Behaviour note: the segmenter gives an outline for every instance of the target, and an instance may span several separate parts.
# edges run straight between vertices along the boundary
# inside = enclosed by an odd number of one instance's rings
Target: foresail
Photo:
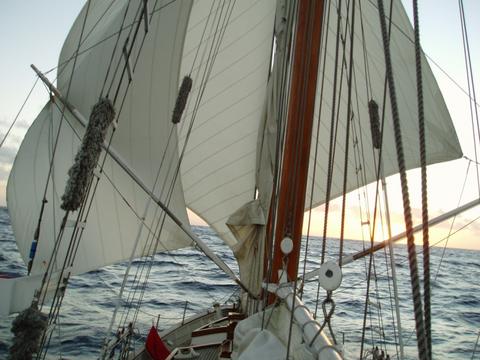
[[[107,157],[87,223],[79,225],[84,231],[71,272],[77,274],[122,261],[130,257],[142,221],[141,217],[149,197],[114,161]],[[62,118],[61,113],[56,104],[49,102],[45,107],[29,129],[19,150],[11,172],[7,188],[7,201],[17,245],[23,259],[27,264],[31,244],[38,220],[56,134]],[[64,191],[66,174],[72,163],[80,143],[80,136],[84,131],[74,118],[66,112],[61,129],[54,165],[46,196],[48,200],[41,224],[37,252],[32,270],[32,275],[43,274],[49,262],[64,213],[60,208],[60,200]],[[168,250],[186,246],[190,244],[176,224],[167,219],[160,241],[159,250]],[[152,210],[147,213],[136,252],[137,256],[146,254],[145,243],[154,236],[161,213],[155,206],[151,205]],[[62,267],[76,217],[76,213],[69,218],[57,255],[54,259],[54,271]],[[185,207],[179,187],[177,186],[171,205],[172,211],[187,222]]]
[[[376,180],[376,174],[368,109],[368,101],[372,99],[378,104],[380,120],[382,118],[383,98],[385,82],[384,52],[381,37],[378,11],[374,1],[357,2],[355,29],[354,62],[352,120],[349,149],[347,192]],[[400,1],[393,1],[392,23],[390,44],[391,50],[405,155],[407,170],[420,166],[414,47],[413,40],[413,29]],[[327,55],[325,65],[322,57],[318,79],[317,92],[316,129],[320,120],[319,137],[313,132],[308,190],[311,188],[315,158],[315,145],[318,145],[313,206],[320,205],[325,201],[331,124],[337,20],[336,11],[337,1],[332,1],[328,31]],[[422,61],[424,85],[425,130],[427,139],[426,148],[428,165],[459,158],[462,154],[456,133],[442,95],[424,55]],[[333,169],[333,178],[338,180],[332,182],[331,199],[342,194],[344,167],[348,86],[348,63],[338,67],[338,75],[339,79],[343,68],[343,81],[337,83],[337,92],[338,122]],[[398,169],[390,104],[387,99],[385,113],[385,124],[382,149],[383,167],[385,176],[397,173]],[[347,13],[345,2],[342,9],[342,38],[350,39],[349,31],[345,34],[345,21]],[[344,56],[341,46],[339,65],[345,55],[348,60],[350,49],[348,41]],[[325,73],[325,80],[322,93],[322,77]],[[317,115],[321,100],[321,115]],[[358,183],[357,174],[363,179]]]
[[[237,242],[226,226],[227,218],[236,210],[255,197],[255,165],[257,153],[258,130],[265,104],[267,81],[270,67],[274,17],[276,5],[275,1],[242,0],[235,2],[231,15],[227,20],[225,33],[214,62],[209,79],[199,105],[188,141],[181,169],[186,202],[189,207],[215,229],[227,244],[232,246]],[[212,1],[196,1],[193,7],[185,43],[182,66],[182,73],[189,73],[195,60],[192,75],[194,82],[189,104],[186,110],[186,121],[180,129],[180,149],[187,138],[189,122],[195,112],[195,100],[201,92],[200,83],[207,61],[208,56],[214,36],[211,24],[220,11],[217,1],[212,5]],[[200,46],[199,45],[205,27],[206,31]]]
[[[91,110],[101,94],[113,99],[121,82],[116,108],[119,115],[113,142],[109,146],[154,195],[166,204],[184,224],[188,223],[180,176],[174,171],[178,165],[177,137],[170,119],[177,93],[182,48],[191,5],[189,1],[156,2],[156,7],[149,9],[151,19],[148,36],[143,41],[136,41],[130,55],[133,80],[126,92],[128,77],[125,69],[123,80],[119,79],[126,60],[122,50],[127,38],[132,42],[132,29],[137,23],[134,19],[144,7],[144,1],[97,1],[86,4],[67,37],[59,60],[58,89],[87,120]],[[31,274],[42,274],[48,264],[64,212],[58,207],[65,187],[67,172],[79,147],[85,129],[67,110],[61,115],[62,103],[57,100],[47,104],[29,130],[18,153],[8,183],[7,200],[17,244],[23,258],[27,262],[39,215],[57,131],[62,121],[58,145],[47,190],[47,202],[41,225],[38,249]],[[80,223],[80,228],[84,228],[72,273],[77,274],[130,258],[140,228],[140,239],[135,254],[143,255],[152,251],[144,247],[146,240],[158,235],[158,228],[162,222],[163,214],[152,201],[147,208],[149,195],[108,155],[102,173],[96,172],[100,179],[86,225]],[[192,243],[173,222],[167,219],[161,234],[158,251],[187,247]],[[55,267],[60,268],[72,233],[73,225],[69,220],[55,262]],[[74,57],[81,36],[79,56]],[[68,218],[74,221],[78,214],[74,213]],[[88,19],[83,28],[85,14]]]
[[[118,123],[111,146],[121,157],[130,170],[151,190],[156,182],[156,193],[162,202],[168,203],[169,183],[164,180],[176,177],[176,186],[181,188],[181,175],[175,173],[178,166],[177,139],[171,119],[179,87],[179,73],[184,39],[191,7],[191,1],[166,1],[148,2],[147,10],[149,21],[148,32],[145,36],[144,15],[144,1],[94,1],[83,9],[74,24],[64,44],[59,60],[58,88],[83,115],[87,116],[101,94],[114,101],[118,115]],[[188,225],[184,207],[183,195],[179,191],[169,203],[174,212]],[[78,57],[74,59],[79,40],[81,44]],[[83,28],[85,14],[88,19]],[[159,167],[160,177],[156,180]],[[75,63],[75,68],[72,77],[72,69]]]

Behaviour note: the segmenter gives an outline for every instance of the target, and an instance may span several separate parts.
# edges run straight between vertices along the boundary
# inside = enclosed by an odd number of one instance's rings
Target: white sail
[[[371,85],[372,97],[377,103],[381,120],[385,75],[384,52],[381,36],[378,10],[374,2],[357,2],[355,29],[354,60],[354,74],[352,96],[353,125],[350,133],[347,192],[358,188],[356,173],[361,166],[361,174],[365,174],[366,184],[376,180],[376,175],[368,110],[367,79]],[[413,31],[411,24],[400,1],[393,1],[392,23],[390,44],[401,125],[406,167],[410,169],[420,166],[415,65]],[[455,159],[461,157],[462,153],[454,127],[442,95],[424,55],[422,59],[424,101],[427,163],[431,164]],[[320,128],[318,140],[314,131],[311,155],[309,179],[311,183],[314,158],[314,145],[318,142],[317,174],[313,199],[314,206],[322,204],[325,200],[332,99],[337,15],[331,15],[328,30],[328,42],[322,112],[318,117],[320,94],[320,84],[324,66],[319,67],[319,83],[317,95],[316,125],[320,120]],[[342,85],[341,102],[333,178],[343,177],[344,168],[348,83],[348,59],[346,69],[344,65],[343,84],[338,83],[337,91]],[[389,101],[387,101],[382,153],[385,176],[398,172],[393,126]],[[342,194],[342,181],[333,181],[332,186],[332,198]],[[363,42],[367,53],[369,76],[365,74],[364,50]],[[335,14],[336,3],[332,2],[331,14]],[[355,164],[355,160],[364,157],[364,162]],[[344,3],[342,20],[347,15]],[[349,44],[344,56],[349,57]],[[364,28],[364,43],[362,39],[362,24]],[[351,38],[349,34],[343,34],[343,38]],[[345,19],[340,28],[345,30]],[[343,56],[340,50],[340,62]]]
[[[275,2],[263,1],[243,1],[237,4],[219,54],[212,71],[212,79],[206,88],[204,97],[197,115],[182,167],[182,175],[187,205],[212,226],[231,247],[237,242],[224,224],[231,213],[255,198],[255,161],[257,134],[266,92],[267,71],[270,63],[270,50]],[[411,169],[419,166],[418,128],[413,32],[412,27],[400,2],[394,1],[391,44],[407,168]],[[336,2],[328,2],[332,5],[328,30],[327,61],[319,67],[316,114],[312,141],[309,181],[313,179],[313,169],[315,146],[318,142],[317,171],[312,206],[320,205],[325,201],[333,85],[336,23]],[[363,50],[360,11],[358,7],[355,27],[353,108],[355,128],[351,133],[347,188],[348,192],[359,187],[355,174],[361,164],[355,164],[353,153],[361,154],[365,159],[362,169],[367,184],[375,180],[375,175],[366,90],[366,80]],[[461,149],[449,114],[440,91],[424,56],[423,59],[424,89],[427,141],[427,158],[429,164],[455,159],[461,156]],[[357,7],[361,6],[373,98],[379,104],[381,117],[385,70],[383,48],[377,9],[372,2],[357,2]],[[347,91],[347,71],[344,67],[341,101],[334,167],[334,177],[343,174],[345,147]],[[385,175],[398,172],[390,109],[387,101],[383,154]],[[200,37],[201,19],[190,22],[186,40],[183,69],[189,69],[194,46]],[[326,67],[321,116],[318,115],[323,67]],[[342,181],[335,181],[332,188],[332,197],[342,194]],[[345,29],[346,8],[343,7],[341,29]],[[320,120],[319,138],[316,138],[316,126]],[[340,63],[344,56],[340,50]],[[348,45],[345,55],[348,60]],[[342,38],[350,38],[347,33]]]
[[[255,166],[259,125],[265,105],[267,82],[271,61],[272,40],[276,1],[241,0],[236,2],[201,102],[187,147],[181,170],[186,202],[189,207],[217,231],[226,243],[232,246],[237,242],[226,225],[227,218],[236,210],[254,198],[255,190]],[[186,38],[182,67],[183,74],[190,71],[206,21],[211,1],[199,1],[194,4]],[[194,100],[198,92],[198,81],[202,77],[194,72],[194,88],[190,97]],[[180,147],[186,136],[188,123],[180,130]],[[211,37],[200,45],[200,56],[205,48],[209,49]],[[187,116],[193,111],[194,102],[191,100],[187,109]]]
[[[135,78],[126,98],[111,147],[154,194],[167,203],[167,191],[175,176],[173,171],[178,161],[175,130],[169,141],[172,126],[171,115],[177,92],[181,52],[191,4],[183,1],[173,3],[155,12],[134,74]],[[71,273],[77,274],[130,258],[149,196],[108,156]],[[59,62],[61,70],[57,81],[60,90],[79,111],[87,118],[100,93],[116,39],[115,34],[119,31],[128,1],[92,2],[89,9],[87,4],[77,19],[65,43]],[[60,110],[52,103],[48,103],[27,133],[15,161],[8,184],[7,199],[17,244],[24,260],[28,261],[29,252],[38,219],[57,130],[61,119]],[[76,134],[83,136],[84,129],[75,118],[65,111],[66,122],[62,125],[47,195],[48,200],[41,225],[39,244],[31,274],[43,274],[48,263],[64,212],[59,208],[60,198],[64,191],[67,172],[79,147],[80,141]],[[160,240],[159,251],[188,246],[191,242],[172,221],[167,220]],[[143,246],[156,230],[161,213],[153,203],[147,212],[136,255],[148,253]],[[168,207],[180,220],[188,224],[188,220],[179,175]],[[78,43],[78,39],[87,7],[88,14],[82,42],[71,85],[70,78],[73,62],[71,56]],[[67,227],[57,256],[56,267],[61,267],[73,227]],[[130,3],[125,25],[131,24],[133,15],[143,2]],[[162,160],[165,155],[157,186],[153,189],[157,172]],[[131,26],[127,26],[120,40],[121,44]],[[108,7],[109,17],[101,16]],[[76,219],[76,212],[69,219]]]

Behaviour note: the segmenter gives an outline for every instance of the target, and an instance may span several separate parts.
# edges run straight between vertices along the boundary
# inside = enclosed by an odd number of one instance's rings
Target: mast
[[[289,103],[283,160],[281,167],[280,181],[274,241],[274,254],[272,268],[272,283],[278,282],[278,272],[286,262],[288,280],[293,280],[297,277],[305,202],[311,139],[315,101],[320,45],[324,2],[315,0],[300,0],[299,2],[294,44]],[[293,248],[289,255],[285,258],[280,247],[281,242],[286,236],[293,240]]]

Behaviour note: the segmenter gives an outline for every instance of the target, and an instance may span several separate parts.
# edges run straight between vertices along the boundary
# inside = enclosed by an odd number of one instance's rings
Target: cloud
[[[1,164],[0,165],[0,182],[3,181],[7,181],[8,177],[10,173],[11,167],[11,165]]]
[[[10,146],[6,146],[4,145],[0,150],[0,165],[8,164],[12,163],[17,153],[18,149],[17,147]]]
[[[23,121],[18,121],[15,125],[16,128],[24,129],[25,130],[29,128],[31,124],[31,121],[27,122],[29,121],[21,120]]]

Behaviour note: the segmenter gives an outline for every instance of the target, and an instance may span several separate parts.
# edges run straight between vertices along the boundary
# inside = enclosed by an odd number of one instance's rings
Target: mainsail
[[[235,9],[225,36],[226,40],[221,47],[195,121],[182,165],[182,172],[186,204],[217,231],[227,244],[234,246],[236,241],[225,224],[230,215],[237,209],[254,199],[256,187],[256,167],[255,158],[259,125],[265,99],[267,75],[270,64],[271,31],[273,24],[274,3],[266,1],[241,1]],[[378,14],[374,2],[357,2],[357,12],[361,12],[363,21],[357,21],[354,31],[357,45],[354,49],[354,93],[353,108],[352,135],[348,144],[364,157],[364,183],[359,184],[353,175],[348,178],[346,190],[350,191],[377,179],[371,136],[366,91],[376,101],[382,112],[385,77],[385,69]],[[420,166],[416,109],[414,51],[412,26],[400,2],[394,0],[392,13],[391,48],[398,93],[407,168],[411,169]],[[320,121],[319,137],[313,132],[308,190],[310,189],[315,161],[317,174],[313,194],[313,208],[325,202],[326,186],[325,176],[327,171],[332,112],[333,78],[335,62],[336,16],[331,16],[327,31],[328,39],[323,41],[319,70],[314,130]],[[425,57],[423,57],[424,88],[428,164],[460,158],[462,152],[449,114],[440,91]],[[349,52],[348,45],[340,54],[338,73],[344,68],[343,81],[338,80],[335,110],[338,121],[336,153],[333,164],[334,176],[343,176],[345,146],[347,89],[346,66],[342,59],[343,51]],[[391,116],[387,110],[383,140],[384,175],[398,173]],[[196,31],[199,21],[190,21],[182,69],[188,69],[191,62],[191,50],[200,35]],[[331,198],[342,194],[342,181],[333,182]],[[359,167],[351,156],[348,165],[348,174],[355,174]],[[343,3],[340,20],[347,18],[347,1]],[[344,39],[350,30],[343,21],[340,25]],[[334,1],[328,3],[333,14],[338,4]],[[179,139],[186,137],[183,129]],[[197,2],[193,10],[204,3]],[[322,57],[326,49],[325,63]],[[319,151],[315,157],[315,146]],[[388,99],[384,107],[389,107]]]
[[[257,138],[267,95],[267,83],[271,61],[272,38],[276,4],[272,1],[245,0],[236,2],[226,27],[224,36],[213,65],[210,76],[196,113],[194,101],[190,101],[186,109],[187,117],[196,114],[181,168],[186,205],[211,225],[228,245],[234,246],[237,241],[226,225],[227,218],[236,210],[254,198],[256,187],[255,179],[256,175]],[[212,1],[196,1],[193,7],[185,42],[184,54],[182,64],[182,73],[190,72],[198,48],[201,54],[212,46],[213,34],[207,31],[202,43],[202,31],[208,24],[209,19],[208,14]],[[191,98],[195,100],[201,89],[200,80],[208,60],[201,59],[193,69],[194,85]],[[187,137],[189,123],[185,123],[179,130],[180,147]]]

